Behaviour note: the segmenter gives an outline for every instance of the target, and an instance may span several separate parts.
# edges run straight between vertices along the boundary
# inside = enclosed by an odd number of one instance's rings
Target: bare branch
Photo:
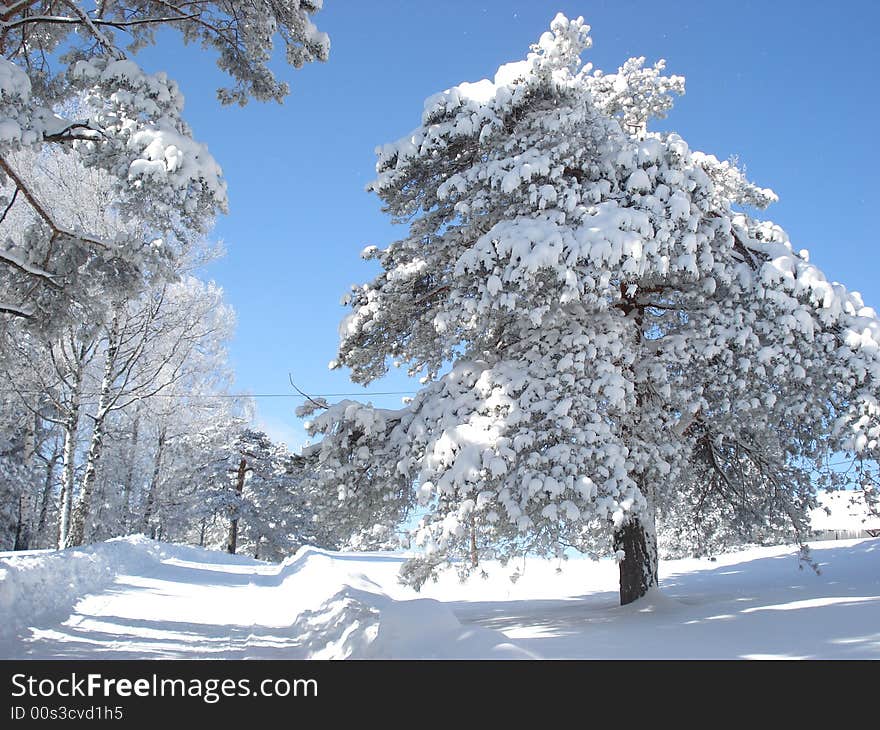
[[[105,242],[89,236],[71,232],[58,226],[45,207],[8,163],[5,159],[0,158],[0,168],[15,184],[25,197],[34,210],[46,223],[56,236],[62,236],[83,241],[94,245],[104,250],[112,250],[112,247]]]
[[[297,387],[292,379],[292,375],[293,374],[289,373],[289,380],[290,384],[297,392],[308,400],[312,403],[318,408],[327,409],[328,406],[326,402],[322,403],[315,400],[315,399],[308,395]]]
[[[12,195],[11,199],[9,203],[4,210],[3,214],[0,217],[0,223],[3,222],[16,201],[19,190],[17,186]]]
[[[0,314],[5,314],[26,319],[29,319],[33,317],[33,311],[29,309],[15,306],[15,305],[3,303],[4,304],[0,304]]]
[[[122,51],[106,37],[94,23],[92,19],[86,12],[81,9],[77,3],[70,0],[63,0],[64,4],[68,6],[82,21],[88,28],[92,34],[98,41],[110,54],[115,56],[119,59],[123,59],[126,57],[124,52]]]
[[[8,252],[0,250],[0,262],[1,262],[27,275],[35,277],[43,281],[48,285],[56,290],[62,290],[63,287],[56,282],[53,275],[43,269],[30,265]]]
[[[134,20],[108,20],[97,18],[91,18],[83,13],[80,17],[40,15],[25,16],[12,21],[0,21],[0,29],[9,30],[23,26],[36,24],[53,25],[72,25],[85,26],[101,35],[96,37],[101,44],[108,48],[120,52],[111,43],[108,47],[104,44],[109,42],[107,38],[96,29],[101,26],[108,26],[123,30],[130,27],[144,25],[152,25],[198,19],[199,13],[194,14],[140,19]],[[84,16],[89,21],[83,20]]]

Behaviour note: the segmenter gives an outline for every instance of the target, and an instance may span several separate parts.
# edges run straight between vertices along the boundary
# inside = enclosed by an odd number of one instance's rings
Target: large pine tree
[[[579,57],[591,43],[585,23],[558,15],[524,61],[501,66],[493,80],[462,84],[427,99],[420,126],[401,140],[378,149],[377,178],[371,186],[393,219],[408,226],[406,235],[386,248],[363,252],[383,267],[376,279],[351,291],[336,365],[350,367],[354,381],[369,384],[395,362],[424,377],[425,386],[402,412],[382,412],[348,402],[324,409],[309,426],[324,437],[315,459],[348,466],[345,478],[324,469],[325,486],[371,523],[384,500],[396,517],[407,500],[424,513],[415,535],[424,552],[406,570],[415,585],[451,560],[532,554],[561,556],[569,547],[594,555],[615,553],[621,565],[621,602],[632,602],[658,582],[656,520],[689,525],[678,538],[701,541],[710,532],[731,541],[805,537],[813,469],[831,450],[850,449],[871,456],[877,440],[878,321],[857,295],[829,282],[777,225],[752,217],[776,196],[748,182],[736,166],[690,149],[680,136],[649,131],[651,120],[665,115],[685,81],[633,58],[612,75],[592,71]]]

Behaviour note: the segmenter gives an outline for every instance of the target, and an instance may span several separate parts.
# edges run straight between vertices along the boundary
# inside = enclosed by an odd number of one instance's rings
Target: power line
[[[245,393],[241,394],[207,394],[203,395],[197,394],[193,395],[173,394],[156,394],[156,397],[183,398],[202,397],[211,398],[215,397],[220,398],[294,398],[307,399],[317,397],[337,397],[360,396],[405,395],[414,395],[417,391],[387,391],[383,392],[362,392],[340,393],[317,393],[309,395],[301,394],[279,393],[249,394]]]
[[[417,391],[385,391],[383,392],[321,393],[317,393],[310,396],[294,393],[268,393],[252,394],[248,393],[230,394],[172,394],[160,393],[152,394],[147,397],[161,397],[175,399],[208,398],[294,398],[305,399],[317,397],[379,396],[390,395],[414,395]],[[0,393],[7,395],[42,395],[46,391],[22,391],[4,390]],[[98,397],[100,393],[80,393],[80,397]]]

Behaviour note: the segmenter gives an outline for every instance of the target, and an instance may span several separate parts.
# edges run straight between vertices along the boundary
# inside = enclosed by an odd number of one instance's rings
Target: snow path
[[[187,547],[156,544],[137,538],[95,546],[94,554],[133,551],[116,577],[64,605],[22,595],[6,602],[15,624],[16,613],[29,612],[22,630],[0,642],[0,658],[341,658],[345,657],[752,658],[880,658],[880,539],[814,543],[814,557],[823,571],[799,570],[792,547],[757,548],[708,560],[696,559],[664,562],[661,567],[662,590],[626,608],[617,605],[615,564],[572,559],[560,574],[549,561],[527,561],[516,584],[497,565],[489,579],[473,579],[463,585],[451,574],[415,593],[395,582],[402,558],[393,554],[336,554],[307,548],[280,566]],[[72,562],[64,553],[6,554],[0,555],[0,569],[12,565],[18,573],[0,579],[0,609],[18,581],[41,570],[57,576],[62,561]]]
[[[218,555],[218,562],[206,562],[204,554],[165,558],[151,565],[145,561],[139,574],[122,573],[105,590],[85,596],[77,603],[73,612],[61,622],[34,627],[22,646],[20,655],[36,658],[240,658],[246,655],[248,646],[259,638],[254,632],[258,626],[283,625],[284,597],[279,591],[279,567]],[[278,643],[283,649],[284,641],[282,636]],[[274,591],[276,600],[269,600]]]
[[[338,554],[305,547],[282,564],[269,564],[238,556],[177,545],[163,545],[138,537],[112,541],[79,551],[0,554],[0,608],[7,607],[11,626],[20,625],[24,629],[0,640],[1,658],[80,659],[216,658],[221,659],[384,658],[470,658],[474,657],[527,658],[531,655],[511,645],[503,634],[478,627],[463,627],[443,604],[394,586],[393,578],[402,561],[399,556],[376,554]],[[374,580],[358,571],[364,567],[386,577],[404,600],[392,600]],[[109,582],[93,564],[113,563],[118,558],[122,570]],[[53,593],[65,593],[65,588],[85,595],[70,595],[71,611]],[[98,589],[83,589],[91,581]],[[31,590],[35,582],[43,593]]]

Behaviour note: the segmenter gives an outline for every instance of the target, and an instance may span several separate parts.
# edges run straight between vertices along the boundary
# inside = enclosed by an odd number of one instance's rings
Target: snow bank
[[[302,633],[304,654],[307,658],[322,659],[475,659],[479,658],[524,659],[535,657],[511,642],[500,632],[479,627],[464,627],[446,605],[433,599],[418,599],[406,601],[396,601],[383,595],[346,587],[324,603],[319,610],[303,614],[295,625]]]
[[[449,606],[432,599],[395,600],[416,594],[395,584],[401,557],[332,553],[307,546],[280,564],[269,564],[244,557],[187,546],[162,544],[137,535],[79,549],[0,554],[0,657],[99,656],[103,658],[182,658],[186,657],[307,659],[412,658],[531,658],[497,630],[462,626]],[[382,585],[358,571],[385,565],[376,577]]]
[[[29,626],[55,618],[66,617],[78,600],[86,595],[103,589],[112,583],[120,572],[142,570],[151,562],[156,562],[161,545],[140,535],[110,541],[92,546],[56,551],[0,552],[0,613],[4,617],[0,624],[0,641],[8,640]]]
[[[76,550],[0,554],[0,627],[8,639],[0,642],[0,658],[57,659],[444,659],[545,658],[589,659],[880,658],[880,539],[813,542],[813,557],[822,571],[799,570],[795,546],[758,547],[708,558],[661,561],[661,589],[626,607],[618,605],[618,567],[610,560],[573,559],[564,564],[531,558],[503,566],[487,560],[487,579],[475,575],[461,583],[453,570],[426,584],[420,595],[399,583],[397,576],[405,556],[393,553],[338,553],[307,547],[279,565],[192,547],[163,544],[136,537]]]
[[[402,658],[441,659],[496,658],[529,658],[533,656],[512,643],[500,632],[484,628],[463,626],[448,606],[434,599],[395,600],[371,579],[346,567],[351,564],[363,566],[363,562],[350,562],[347,556],[306,547],[282,564],[279,571],[281,592],[303,605],[286,633],[294,639],[301,657],[320,659],[379,659]],[[259,642],[254,641],[250,655],[260,655]],[[389,561],[397,565],[397,558]]]

